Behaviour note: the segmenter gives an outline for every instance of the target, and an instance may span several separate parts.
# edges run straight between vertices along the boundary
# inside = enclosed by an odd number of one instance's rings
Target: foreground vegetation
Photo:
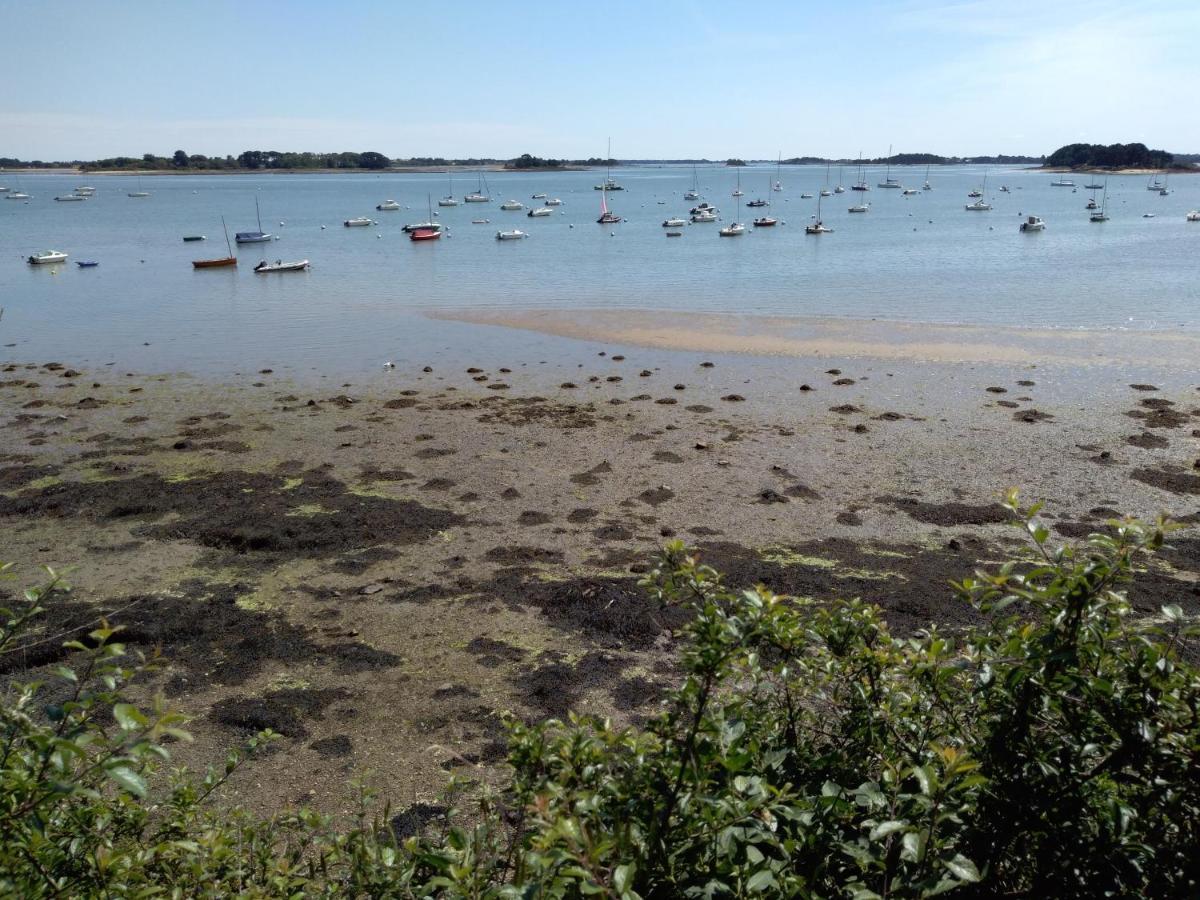
[[[774,896],[917,897],[936,895],[1054,897],[1195,896],[1200,886],[1200,673],[1179,656],[1194,634],[1177,607],[1165,607],[1156,621],[1135,621],[1122,591],[1146,554],[1160,547],[1168,526],[1122,521],[1076,550],[1050,547],[1048,531],[1012,495],[1008,504],[1033,540],[1031,556],[964,580],[956,591],[986,615],[987,626],[951,637],[934,629],[908,640],[891,636],[877,609],[858,601],[825,602],[774,595],[764,587],[734,591],[679,544],[668,545],[644,585],[663,606],[687,605],[693,612],[681,654],[683,684],[645,727],[620,729],[596,719],[510,725],[510,778],[500,792],[483,791],[414,834],[402,834],[364,797],[358,824],[346,829],[307,811],[259,821],[240,811],[215,808],[221,786],[241,763],[237,754],[202,779],[162,773],[169,742],[187,739],[178,713],[130,704],[129,685],[155,662],[131,658],[106,624],[73,644],[73,665],[47,674],[48,681],[7,687],[0,728],[0,896],[79,896],[675,897]],[[14,652],[33,617],[52,610],[63,585],[55,577],[3,612],[0,653]]]

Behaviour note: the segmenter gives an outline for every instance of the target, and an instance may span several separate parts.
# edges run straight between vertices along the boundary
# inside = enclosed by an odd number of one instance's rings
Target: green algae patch
[[[837,568],[841,565],[837,560],[821,557],[802,554],[785,547],[776,546],[767,548],[759,553],[760,558],[765,562],[781,566],[801,566],[810,568],[831,569]]]

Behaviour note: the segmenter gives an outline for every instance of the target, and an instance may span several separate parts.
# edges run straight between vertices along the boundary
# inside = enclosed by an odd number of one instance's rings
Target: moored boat
[[[516,200],[509,200],[501,204],[500,209],[507,211],[518,211],[524,208],[524,204]]]
[[[344,227],[365,227],[374,224],[373,220],[367,217],[355,217],[344,221]]]
[[[43,265],[60,263],[66,261],[68,257],[68,253],[62,251],[50,250],[46,250],[30,255],[27,259],[28,263],[32,265]]]
[[[606,201],[607,190],[602,190],[601,214],[597,220],[597,224],[614,224],[622,222],[621,217],[608,209]]]
[[[375,207],[377,211],[396,211],[401,209],[401,205],[395,200],[386,200]]]
[[[502,230],[497,232],[496,239],[502,241],[523,239],[528,237],[528,234],[518,229],[514,229],[506,231]]]
[[[1032,232],[1043,231],[1045,228],[1045,222],[1038,216],[1029,215],[1025,222],[1021,223],[1019,231],[1024,232]]]
[[[431,241],[440,239],[442,233],[441,229],[423,228],[419,228],[408,232],[410,240],[414,242]]]
[[[1060,178],[1050,183],[1051,186],[1060,187],[1075,187],[1074,182],[1068,179],[1059,177]]]
[[[68,194],[66,195],[61,195],[54,197],[55,201],[62,202],[76,202],[88,200],[88,196],[77,194]]]
[[[527,213],[527,217],[544,217],[553,215],[554,210],[552,208],[545,206],[530,209]]]
[[[260,243],[272,240],[272,235],[268,233],[263,232],[261,226],[261,216],[257,196],[255,200],[256,208],[256,219],[258,226],[257,231],[235,232],[235,239],[236,243],[241,244]]]
[[[734,222],[719,229],[718,233],[720,237],[739,236],[745,234],[745,224]]]
[[[1200,210],[1193,210],[1186,213],[1185,220],[1189,222],[1200,222]]]
[[[6,193],[5,199],[12,200],[26,200],[31,198],[29,194],[19,191],[15,191]]]
[[[678,228],[687,226],[686,220],[678,217],[672,217],[662,222],[662,227],[667,228]]]
[[[753,226],[757,228],[766,227],[773,227],[777,225],[778,220],[769,216],[763,216],[753,220]]]
[[[225,258],[221,258],[205,260],[196,260],[192,262],[194,269],[211,268],[237,266],[237,260],[232,252],[232,248],[229,241],[227,227],[224,219],[222,216],[222,226],[227,245],[227,251],[229,255]]]
[[[561,206],[564,202],[559,198],[549,198],[544,201],[544,206],[554,207]]]
[[[194,242],[207,240],[205,235],[186,235],[181,239],[185,242]]]
[[[98,267],[99,263],[98,261],[90,260],[77,260],[76,265],[80,268],[89,268]]]
[[[431,221],[426,222],[405,224],[401,230],[406,233],[412,233],[421,230],[427,230],[440,231],[444,228],[440,223],[436,223]]]
[[[273,264],[264,259],[253,268],[256,273],[268,273],[283,272],[304,271],[308,269],[310,265],[309,260],[305,259],[300,261],[286,262],[277,259]]]

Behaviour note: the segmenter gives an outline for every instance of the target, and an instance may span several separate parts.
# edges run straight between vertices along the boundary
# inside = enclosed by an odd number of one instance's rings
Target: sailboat
[[[443,230],[440,225],[436,226],[432,224],[432,204],[431,195],[427,195],[428,209],[430,224],[413,228],[407,231],[412,242],[430,241],[440,239]]]
[[[478,185],[476,190],[464,197],[464,202],[469,203],[485,203],[490,202],[490,197],[486,182],[486,178],[481,167],[478,174]]]
[[[828,233],[832,233],[833,230],[824,225],[821,216],[821,198],[818,196],[818,207],[816,216],[816,220],[814,224],[806,225],[805,230],[805,235],[818,235]]]
[[[929,170],[930,168],[928,164],[926,170],[924,183],[922,188],[924,191],[928,191],[932,190],[932,186],[929,180]]]
[[[868,183],[866,182],[861,150],[860,149],[858,171],[858,182],[852,186],[851,190],[855,191],[866,192],[870,190]]]
[[[611,137],[608,140],[608,155],[606,161],[606,179],[602,184],[593,186],[595,190],[600,190],[606,192],[623,190],[623,187],[614,181],[611,175]]]
[[[1158,177],[1156,174],[1147,185],[1147,190],[1157,192],[1162,190],[1163,186],[1162,182],[1160,182]]]
[[[1092,222],[1103,222],[1108,221],[1108,217],[1106,213],[1107,179],[1105,180],[1100,209],[1092,213],[1089,219]]]
[[[695,164],[693,164],[693,173],[692,186],[684,195],[684,199],[690,201],[699,200],[701,196],[698,190],[698,172]]]
[[[736,167],[736,187],[730,196],[739,197],[744,196],[740,186],[740,166]]]
[[[777,162],[776,179],[772,187],[772,191],[781,192],[783,188],[780,177],[781,163],[781,153],[780,151]]]
[[[901,189],[900,181],[890,178],[890,163],[892,156],[892,146],[889,145],[888,157],[886,161],[885,180],[877,185],[879,188],[890,189]]]
[[[966,211],[989,211],[993,208],[985,201],[984,196],[986,189],[987,174],[985,170],[982,188],[976,195],[978,198],[973,203],[965,205]]]
[[[453,196],[452,170],[448,168],[447,172],[449,181],[449,193],[438,201],[439,207],[455,207],[459,205],[459,201]]]
[[[606,199],[607,189],[601,188],[602,199],[601,208],[601,214],[597,221],[598,224],[613,224],[622,222],[620,217],[608,209]]]
[[[142,190],[140,178],[140,173],[137,176],[137,190],[133,192],[128,192],[128,197],[135,198],[142,198],[150,196],[149,192]]]
[[[838,183],[834,189],[834,194],[841,194],[845,192],[845,188],[843,185],[843,177],[844,167],[839,165],[839,174]]]
[[[261,218],[258,200],[256,196],[255,200],[256,208],[256,219],[258,226],[258,230],[245,232],[235,232],[235,241],[239,244],[260,243],[270,241],[273,236],[262,231],[261,224]]]
[[[827,169],[826,173],[825,186],[821,189],[819,193],[821,197],[828,197],[833,195],[829,187],[830,168],[831,164],[827,162]]]
[[[1160,196],[1168,196],[1170,192],[1167,186],[1167,183],[1169,178],[1169,174],[1163,176],[1164,177],[1162,186],[1158,192]]]
[[[222,217],[222,224],[227,246],[228,257],[222,258],[192,261],[194,269],[222,267],[237,267],[237,260],[232,251],[232,247],[229,241],[227,229],[224,217]]]

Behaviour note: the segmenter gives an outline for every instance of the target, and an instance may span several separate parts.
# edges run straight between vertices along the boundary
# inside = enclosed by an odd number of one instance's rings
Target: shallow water
[[[425,320],[421,312],[451,307],[634,308],[1081,329],[1200,330],[1200,223],[1184,222],[1185,212],[1200,206],[1200,178],[1174,177],[1167,198],[1147,191],[1145,177],[1109,178],[1107,224],[1088,222],[1086,176],[1076,176],[1077,190],[1049,186],[1056,176],[992,167],[986,185],[993,212],[965,212],[966,192],[982,182],[982,167],[955,167],[930,171],[934,190],[913,196],[876,188],[884,171],[868,171],[871,192],[835,195],[822,201],[822,217],[835,233],[811,238],[802,227],[817,211],[817,199],[800,200],[801,191],[817,192],[827,178],[824,167],[784,167],[782,192],[767,194],[775,167],[743,168],[741,202],[768,195],[781,226],[722,240],[715,224],[688,225],[681,238],[665,238],[662,219],[687,213],[691,168],[632,168],[615,173],[627,190],[609,195],[609,206],[628,220],[618,226],[597,226],[602,172],[488,174],[493,203],[435,209],[450,235],[437,243],[413,244],[400,232],[402,224],[427,218],[427,199],[448,193],[445,174],[396,174],[144,177],[148,198],[128,198],[138,185],[131,176],[0,175],[0,183],[34,195],[28,203],[0,200],[0,339],[5,359],[65,358],[80,363],[117,359],[138,368],[223,372],[265,360],[342,371],[382,359],[507,340],[497,329]],[[271,244],[236,247],[239,269],[193,271],[190,260],[225,255],[221,215],[233,231],[254,229],[254,198],[261,204],[264,229],[281,237]],[[733,205],[734,170],[713,166],[698,171],[703,195],[730,216],[747,223],[761,211]],[[499,209],[499,203],[540,192],[565,201],[554,216],[536,219]],[[96,269],[28,266],[26,255],[49,247],[101,263]],[[261,257],[312,260],[306,274],[257,275],[251,268]],[[85,183],[96,187],[96,197],[84,203],[57,203],[52,198]],[[1020,215],[1033,213],[1048,221],[1044,233],[1019,234]],[[501,227],[529,231],[529,240],[498,243],[494,233]],[[926,170],[900,168],[891,174],[919,189]],[[363,214],[379,221],[373,228],[344,228],[342,220]],[[458,198],[475,187],[476,177],[459,174],[452,187]],[[376,213],[374,205],[393,197],[406,209]],[[872,212],[853,216],[846,209],[865,196]],[[204,243],[182,243],[183,234],[206,233]],[[841,179],[848,188],[856,173],[846,168]]]

